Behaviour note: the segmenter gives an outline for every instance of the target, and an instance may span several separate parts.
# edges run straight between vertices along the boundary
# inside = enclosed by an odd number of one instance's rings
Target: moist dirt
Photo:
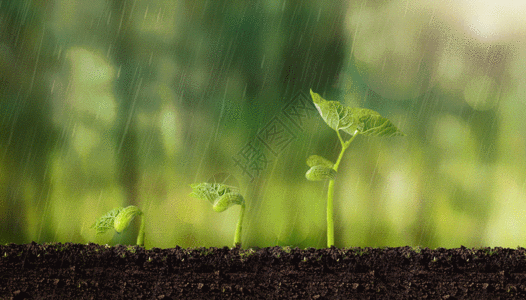
[[[0,245],[0,299],[358,299],[489,299],[526,298],[526,249],[488,248],[478,248],[436,249],[403,247],[391,248],[352,248],[302,249],[286,247],[252,248],[179,248],[146,250],[141,247],[65,243],[42,244],[33,243],[20,245],[14,244]]]

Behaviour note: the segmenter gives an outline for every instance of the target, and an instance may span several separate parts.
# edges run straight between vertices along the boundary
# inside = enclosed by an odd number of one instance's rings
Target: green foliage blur
[[[446,8],[439,0],[434,8],[398,1],[365,5],[356,1],[200,1],[178,0],[127,1],[117,0],[68,0],[40,1],[20,0],[0,5],[0,243],[56,242],[134,244],[140,224],[120,234],[112,232],[97,236],[90,224],[115,207],[138,206],[145,215],[146,248],[230,246],[239,212],[237,206],[218,215],[206,202],[190,197],[190,184],[207,181],[219,174],[230,174],[238,183],[247,204],[242,241],[244,247],[292,246],[324,248],[326,238],[325,185],[305,180],[306,158],[315,153],[334,161],[340,149],[333,132],[326,126],[312,104],[310,88],[328,100],[338,100],[345,106],[369,108],[379,112],[404,132],[406,137],[378,139],[360,136],[352,143],[338,170],[335,198],[336,247],[422,246],[433,247],[524,246],[526,227],[526,158],[524,58],[525,51],[513,36],[491,39],[474,30],[464,34],[460,25],[447,23]]]

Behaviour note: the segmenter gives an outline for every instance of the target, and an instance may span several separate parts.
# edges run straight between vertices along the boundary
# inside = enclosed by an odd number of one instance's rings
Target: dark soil
[[[0,246],[0,299],[357,299],[481,299],[526,298],[526,249],[484,248],[437,249],[401,247],[397,248],[300,249],[277,247],[258,249],[223,248],[169,249],[154,248],[149,250],[139,247],[70,244],[43,244],[32,243],[23,245],[12,244]]]

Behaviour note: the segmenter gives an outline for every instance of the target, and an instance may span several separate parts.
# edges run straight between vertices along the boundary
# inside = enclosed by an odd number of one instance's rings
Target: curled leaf
[[[210,183],[199,183],[197,184],[193,184],[189,185],[191,186],[193,190],[191,194],[189,195],[202,200],[209,200],[212,204],[217,196],[214,189],[213,188]]]
[[[384,117],[383,117],[377,112],[373,110],[362,108],[354,108],[343,106],[337,101],[328,101],[322,98],[319,94],[315,93],[311,90],[310,92],[315,106],[327,125],[336,131],[341,130],[351,135],[360,134],[371,136],[400,136],[404,135],[397,127],[393,125],[391,121]]]
[[[115,219],[120,212],[120,211],[124,209],[125,208],[119,207],[113,209],[97,220],[97,221],[90,227],[95,229],[97,233],[97,235],[102,234],[113,228],[114,228],[114,223]]]
[[[307,162],[306,162],[309,167],[312,167],[318,165],[324,166],[328,168],[332,168],[334,164],[332,162],[325,158],[317,155],[311,155],[307,160]]]
[[[308,180],[313,181],[320,181],[330,179],[335,179],[336,175],[336,171],[334,169],[321,165],[316,165],[318,166],[313,166],[307,171],[305,176]]]
[[[213,210],[217,212],[222,212],[234,205],[240,205],[244,204],[244,200],[241,194],[237,193],[231,193],[229,192],[217,198],[213,206]]]
[[[194,197],[202,200],[206,200],[210,201],[213,205],[213,209],[217,212],[221,212],[225,210],[231,206],[236,204],[240,205],[244,203],[244,200],[240,193],[238,188],[231,186],[219,183],[201,183],[197,184],[191,184],[193,191],[190,195]]]
[[[193,191],[190,195],[196,198],[203,200],[207,200],[214,204],[215,200],[219,197],[227,193],[232,192],[239,192],[239,189],[235,187],[222,184],[218,183],[199,183],[197,184],[191,184]]]
[[[119,233],[120,233],[129,226],[130,222],[138,215],[139,215],[143,214],[137,206],[128,206],[120,211],[118,215],[115,217],[114,224],[114,229]]]

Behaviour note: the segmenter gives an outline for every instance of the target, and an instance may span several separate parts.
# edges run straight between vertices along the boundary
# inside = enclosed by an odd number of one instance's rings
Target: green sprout
[[[136,206],[131,205],[125,208],[119,207],[113,209],[97,220],[91,227],[97,231],[97,235],[102,234],[113,228],[118,234],[125,230],[136,216],[141,216],[141,222],[139,231],[137,239],[137,246],[144,246],[144,230],[145,224],[144,215],[140,209]]]
[[[213,206],[213,210],[217,212],[222,212],[234,205],[240,205],[241,207],[240,214],[235,233],[234,240],[234,247],[241,246],[241,240],[242,224],[245,211],[245,201],[238,188],[220,183],[199,183],[197,184],[191,184],[193,191],[190,195],[201,200],[207,200],[211,202]]]
[[[335,164],[321,156],[313,155],[307,159],[307,164],[310,168],[305,175],[308,180],[315,181],[329,180],[327,204],[327,244],[329,248],[334,245],[333,197],[335,180],[338,168],[344,153],[356,136],[360,134],[367,136],[403,136],[404,134],[387,119],[381,116],[378,112],[368,109],[347,107],[342,105],[337,101],[330,101],[324,100],[320,95],[309,90],[315,106],[323,119],[328,126],[335,130],[342,147],[342,149]],[[340,130],[350,135],[349,139],[345,141],[340,133]]]

